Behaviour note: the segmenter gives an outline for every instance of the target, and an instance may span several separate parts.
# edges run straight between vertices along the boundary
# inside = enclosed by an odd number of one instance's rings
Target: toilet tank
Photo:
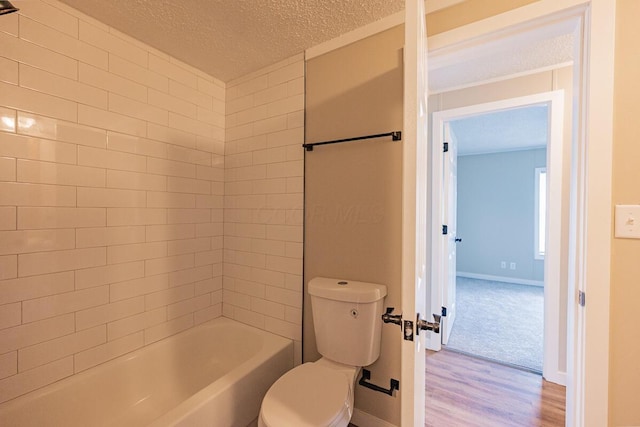
[[[329,359],[341,363],[353,366],[367,366],[376,361],[380,353],[380,348],[383,305],[383,300],[387,293],[387,289],[385,285],[348,280],[318,277],[309,281],[308,290],[311,297],[311,304],[317,348],[320,354]]]

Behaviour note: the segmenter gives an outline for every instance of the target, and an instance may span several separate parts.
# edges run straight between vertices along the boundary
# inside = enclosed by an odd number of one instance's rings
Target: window
[[[535,217],[534,222],[535,226],[534,237],[535,246],[534,251],[534,257],[539,260],[544,259],[546,243],[546,205],[547,199],[546,195],[547,185],[547,176],[546,167],[539,168],[535,168]]]

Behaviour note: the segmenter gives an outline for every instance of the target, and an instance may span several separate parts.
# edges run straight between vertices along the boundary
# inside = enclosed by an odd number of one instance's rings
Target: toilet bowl
[[[354,403],[355,383],[362,366],[368,366],[378,359],[380,351],[382,304],[386,291],[386,286],[377,284],[326,278],[314,278],[309,282],[308,291],[311,297],[315,336],[318,352],[323,356],[317,361],[302,364],[286,373],[273,384],[263,399],[258,420],[258,427],[347,427],[353,413]]]
[[[360,368],[341,364],[323,358],[315,362],[302,364],[288,372],[277,380],[266,394],[262,404],[258,423],[258,427],[347,427],[353,413],[354,393],[354,387]]]

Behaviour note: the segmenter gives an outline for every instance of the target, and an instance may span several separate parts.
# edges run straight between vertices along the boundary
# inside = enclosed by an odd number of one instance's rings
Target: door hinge
[[[442,228],[442,233],[443,235],[447,235],[448,233],[448,227],[447,225],[443,225]]]
[[[441,315],[442,317],[446,317],[447,315],[447,307],[442,306],[444,307],[442,307]]]
[[[443,147],[443,152],[445,153],[449,151],[449,144],[448,142],[444,142]]]
[[[579,290],[578,293],[578,303],[581,307],[585,307],[586,301],[586,293],[583,291]]]

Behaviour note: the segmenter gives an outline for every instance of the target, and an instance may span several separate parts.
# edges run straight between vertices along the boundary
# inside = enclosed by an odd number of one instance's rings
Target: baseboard
[[[351,423],[352,423],[359,427],[398,427],[384,420],[378,418],[372,415],[358,409],[354,407],[354,411],[352,416]]]
[[[535,286],[544,287],[544,281],[506,277],[489,275],[465,272],[456,272],[457,276],[468,278],[484,280],[502,282],[507,283],[511,283],[523,285]]]
[[[555,372],[550,375],[543,375],[544,379],[550,382],[561,385],[562,386],[566,386],[567,382],[567,376],[566,372],[557,371],[559,372]]]

